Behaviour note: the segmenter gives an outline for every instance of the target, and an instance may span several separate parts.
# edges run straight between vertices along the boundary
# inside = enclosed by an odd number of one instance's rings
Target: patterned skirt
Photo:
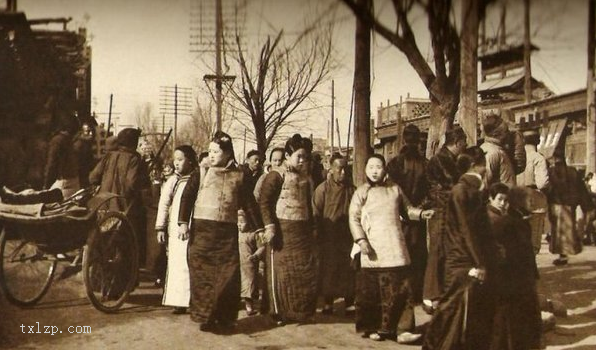
[[[238,236],[237,223],[225,223],[208,220],[193,220],[188,249],[188,258],[191,289],[190,316],[193,321],[201,323],[212,322],[228,325],[237,319],[240,296],[240,280],[238,246]]]
[[[269,249],[267,275],[270,303],[270,312],[288,321],[304,321],[314,315],[316,307],[317,291],[317,267],[314,249],[312,226],[308,221],[292,221],[280,220],[279,231],[271,245],[273,249]]]

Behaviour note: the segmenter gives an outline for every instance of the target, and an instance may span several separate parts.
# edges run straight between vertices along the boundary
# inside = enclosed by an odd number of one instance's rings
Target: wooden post
[[[221,55],[222,51],[222,34],[223,28],[222,9],[222,5],[221,0],[216,0],[216,36],[215,40],[216,48],[216,76],[215,80],[216,92],[216,131],[221,131],[222,125],[222,105],[223,101],[222,96],[222,59]]]
[[[461,52],[460,71],[460,99],[459,122],[467,137],[468,145],[476,145],[477,139],[477,122],[478,118],[477,99],[477,92],[478,88],[477,83],[478,39],[479,17],[479,0],[464,0],[462,3],[462,27],[460,51]]]
[[[331,100],[332,98],[331,105],[330,128],[330,147],[331,155],[333,155],[334,151],[334,131],[335,133],[334,118],[334,80],[332,80],[331,91]]]
[[[175,149],[177,145],[177,122],[178,102],[178,91],[177,84],[175,85],[174,96],[174,117],[173,136],[173,148]]]
[[[587,70],[588,74],[587,81],[587,93],[586,142],[586,172],[596,172],[596,113],[594,87],[595,52],[596,28],[595,20],[596,12],[596,0],[589,0],[588,19],[588,43],[587,47],[588,51]]]
[[[354,184],[358,186],[366,182],[365,167],[365,163],[367,158],[371,152],[370,131],[371,124],[370,119],[370,55],[371,33],[370,28],[365,22],[356,19],[355,47],[354,92],[355,127],[354,125],[354,152],[353,175]],[[360,6],[370,8],[372,4],[372,0],[357,0]]]
[[[531,76],[531,52],[530,29],[530,0],[524,0],[524,91],[525,103],[530,103],[532,99]]]
[[[337,134],[338,144],[338,152],[343,155],[341,143],[340,131],[338,119],[336,118],[335,117],[335,122]]]
[[[108,124],[106,134],[106,138],[109,137],[110,130],[111,126],[112,110],[113,94],[110,94],[109,110],[108,115]]]

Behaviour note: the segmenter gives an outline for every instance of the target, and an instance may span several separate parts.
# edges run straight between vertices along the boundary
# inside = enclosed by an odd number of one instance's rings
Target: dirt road
[[[160,306],[161,290],[155,287],[147,280],[136,290],[120,313],[109,315],[96,311],[86,299],[81,278],[79,274],[55,281],[45,298],[35,308],[24,310],[11,305],[0,296],[0,348],[21,349],[242,349],[269,350],[302,349],[419,349],[421,346],[403,346],[390,341],[376,343],[362,338],[355,333],[352,321],[344,317],[341,302],[337,304],[337,314],[331,316],[317,315],[315,324],[274,327],[265,316],[248,317],[241,311],[236,334],[228,336],[221,336],[200,332],[196,324],[190,321],[187,315],[173,315],[169,309]],[[544,335],[548,350],[572,349],[577,350],[596,349],[596,247],[586,247],[584,252],[570,260],[570,264],[565,267],[555,267],[550,263],[554,257],[546,252],[538,255],[541,276],[540,289],[544,293],[565,303],[569,309],[569,318],[558,318],[556,328]],[[428,316],[417,310],[418,323],[428,322]],[[548,251],[543,245],[543,252]]]

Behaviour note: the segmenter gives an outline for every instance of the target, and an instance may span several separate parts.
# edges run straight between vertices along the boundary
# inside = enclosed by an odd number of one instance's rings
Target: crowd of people
[[[388,162],[379,154],[369,155],[365,165],[366,182],[357,187],[352,184],[349,159],[337,153],[328,158],[324,168],[309,139],[295,133],[282,147],[271,149],[266,167],[262,165],[265,155],[250,150],[243,165],[236,161],[232,138],[221,130],[215,133],[206,152],[199,154],[188,144],[175,147],[172,164],[164,164],[163,184],[158,180],[159,196],[154,239],[167,250],[163,304],[172,307],[175,314],[188,314],[202,331],[224,334],[233,332],[241,300],[247,315],[268,314],[275,325],[281,326],[289,322],[313,322],[318,304],[322,314],[335,314],[338,297],[344,300],[343,314],[354,319],[356,331],[372,341],[392,339],[400,343],[422,342],[424,349],[541,349],[541,316],[537,287],[538,271],[535,258],[547,230],[550,252],[559,256],[552,263],[561,266],[593,239],[596,180],[589,174],[584,181],[575,168],[566,165],[564,153],[559,148],[548,161],[537,149],[541,137],[535,129],[520,133],[511,129],[498,114],[483,118],[483,142],[470,146],[461,127],[447,131],[441,149],[427,161],[420,150],[421,132],[415,125],[406,125],[402,136],[404,147]],[[106,155],[94,167],[85,162],[89,150],[80,144],[69,154],[64,148],[67,143],[90,136],[85,126],[78,138],[61,129],[51,141],[45,187],[59,187],[64,196],[82,184],[100,185],[101,190],[123,195],[113,209],[127,212],[135,228],[143,253],[146,222],[142,193],[156,183],[150,169],[155,160],[137,153],[140,131],[126,128],[119,133]],[[423,337],[415,323],[414,306],[421,305],[432,317]]]

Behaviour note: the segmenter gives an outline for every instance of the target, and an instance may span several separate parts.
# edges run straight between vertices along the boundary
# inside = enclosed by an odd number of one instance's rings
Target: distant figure
[[[551,182],[551,186],[548,192],[549,206],[549,218],[551,225],[551,236],[549,244],[549,249],[552,254],[559,254],[559,257],[553,261],[553,265],[565,265],[568,261],[568,255],[575,255],[582,251],[582,238],[577,226],[576,213],[577,206],[581,206],[583,212],[585,213],[592,209],[592,204],[587,190],[580,176],[575,168],[566,165],[564,150],[556,150],[553,158],[555,163],[549,169],[549,177]]]
[[[516,185],[516,170],[512,161],[505,147],[510,137],[509,129],[505,121],[498,115],[491,114],[484,118],[482,122],[485,134],[484,143],[480,146],[485,153],[486,157],[486,163],[485,186],[490,186],[492,183],[501,182],[511,187]],[[524,166],[525,164],[525,152],[524,154]]]
[[[80,187],[77,157],[73,144],[73,137],[78,128],[78,120],[72,114],[67,116],[61,116],[58,120],[58,125],[56,130],[49,142],[46,164],[44,174],[44,180],[43,189],[50,189],[56,188],[60,189],[64,198],[68,197],[75,193]]]
[[[88,123],[83,123],[79,131],[75,136],[73,145],[75,153],[77,157],[78,168],[80,187],[85,188],[89,186],[89,175],[96,163],[93,151],[94,135],[94,128]]]
[[[313,183],[313,188],[315,188],[321,183],[327,179],[327,172],[324,168],[321,155],[317,152],[313,152],[311,159],[311,165],[310,173]]]

